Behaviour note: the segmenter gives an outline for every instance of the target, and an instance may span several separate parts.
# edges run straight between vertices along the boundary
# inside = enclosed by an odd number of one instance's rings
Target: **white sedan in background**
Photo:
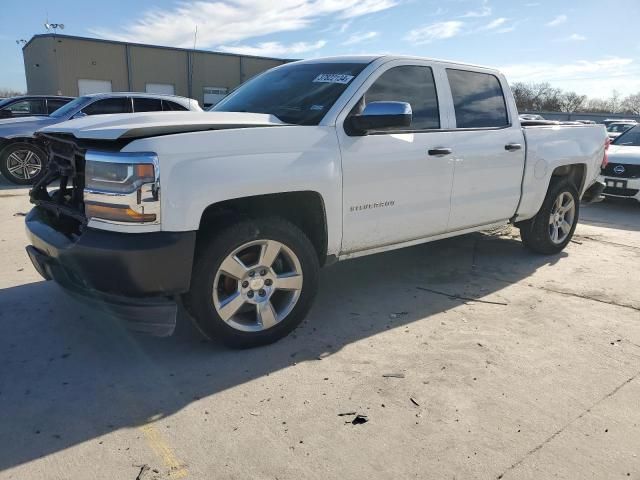
[[[623,133],[638,124],[634,121],[621,121],[617,122],[610,123],[607,127],[607,132],[610,139],[614,140],[618,137]]]
[[[605,196],[629,198],[633,198],[640,202],[640,125],[636,125],[619,136],[611,145],[608,152],[608,164],[602,170],[602,180],[606,185],[604,192]]]

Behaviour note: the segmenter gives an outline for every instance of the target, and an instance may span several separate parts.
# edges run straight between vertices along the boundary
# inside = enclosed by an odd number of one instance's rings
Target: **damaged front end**
[[[31,201],[35,206],[26,218],[27,233],[31,241],[27,251],[37,271],[46,279],[53,279],[76,298],[90,302],[98,311],[126,320],[130,329],[160,336],[170,335],[175,328],[177,309],[176,298],[189,289],[196,232],[173,232],[151,231],[135,232],[135,228],[147,218],[159,219],[159,211],[151,217],[150,212],[159,207],[157,174],[151,183],[126,183],[132,178],[128,167],[124,169],[125,181],[109,173],[108,166],[114,164],[121,170],[122,165],[129,165],[133,154],[122,154],[120,142],[82,141],[65,134],[40,134],[38,138],[46,144],[49,154],[47,172],[30,192]],[[92,161],[101,168],[91,166]],[[92,170],[87,174],[87,164]]]
[[[38,138],[46,145],[48,152],[48,161],[46,173],[33,187],[29,193],[31,203],[53,215],[58,221],[73,224],[71,230],[80,233],[81,228],[87,223],[84,213],[83,197],[84,183],[84,155],[86,151],[79,148],[76,142],[64,135],[53,135],[39,134]],[[59,188],[49,191],[49,186],[59,181]]]

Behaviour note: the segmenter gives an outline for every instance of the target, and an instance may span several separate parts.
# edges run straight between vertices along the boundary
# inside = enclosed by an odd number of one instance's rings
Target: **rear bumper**
[[[47,280],[54,280],[75,297],[89,302],[111,315],[128,320],[132,329],[158,335],[167,335],[173,333],[177,308],[175,297],[189,290],[195,243],[195,232],[162,232],[131,234],[110,232],[86,228],[80,236],[68,236],[57,229],[49,214],[36,207],[26,216],[26,230],[31,243],[27,248],[27,252],[36,270]]]

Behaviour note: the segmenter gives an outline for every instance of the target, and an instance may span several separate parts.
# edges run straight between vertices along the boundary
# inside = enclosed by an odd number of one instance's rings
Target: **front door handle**
[[[522,145],[517,143],[511,143],[506,145],[505,146],[505,150],[510,151],[516,151],[521,149],[522,147]]]
[[[453,152],[451,148],[437,147],[439,148],[429,149],[427,153],[431,156],[444,156],[449,155]]]

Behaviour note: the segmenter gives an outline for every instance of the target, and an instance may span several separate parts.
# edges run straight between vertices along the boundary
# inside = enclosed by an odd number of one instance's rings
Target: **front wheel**
[[[40,148],[32,144],[26,143],[16,143],[5,148],[0,156],[0,170],[3,176],[9,181],[15,184],[24,185],[32,184],[36,182],[44,175],[47,158],[46,153]]]
[[[537,253],[548,254],[556,254],[563,250],[570,241],[577,225],[579,213],[579,197],[574,185],[564,179],[550,186],[542,206],[536,216],[524,222],[519,225],[522,242],[529,249]]]
[[[304,319],[316,294],[319,270],[318,258],[315,249],[304,233],[294,225],[280,218],[244,221],[235,224],[203,241],[198,248],[194,264],[190,291],[184,296],[185,305],[195,321],[197,327],[207,338],[219,340],[232,348],[247,348],[272,343],[287,335]]]

